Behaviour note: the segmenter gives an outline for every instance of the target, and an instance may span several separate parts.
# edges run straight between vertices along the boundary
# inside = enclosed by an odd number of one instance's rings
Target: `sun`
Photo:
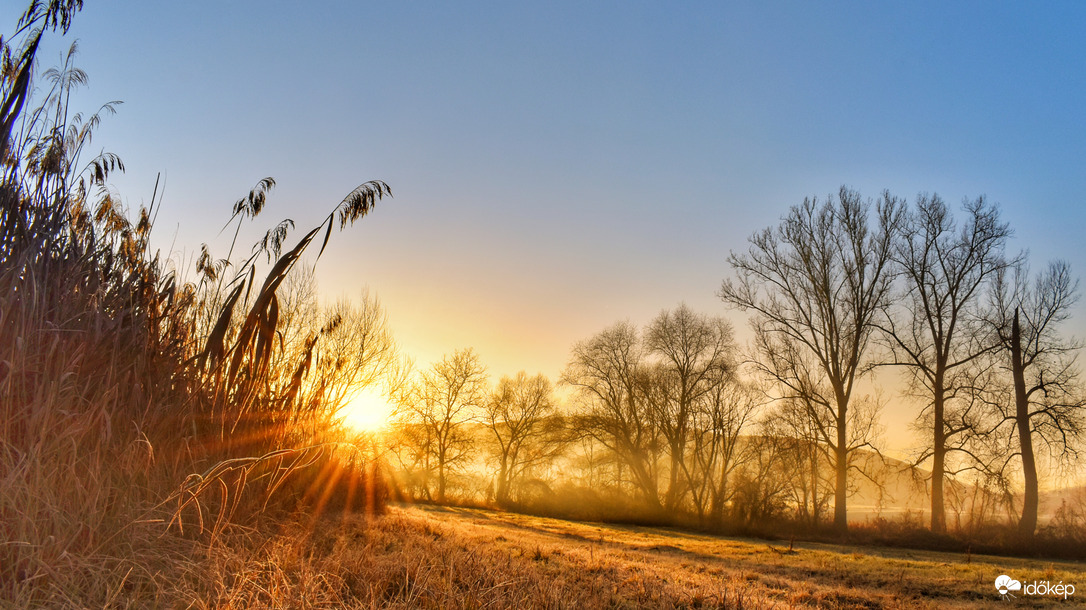
[[[386,396],[376,389],[370,388],[365,388],[355,392],[341,411],[345,425],[359,432],[372,432],[377,431],[384,427],[387,423],[393,407]]]

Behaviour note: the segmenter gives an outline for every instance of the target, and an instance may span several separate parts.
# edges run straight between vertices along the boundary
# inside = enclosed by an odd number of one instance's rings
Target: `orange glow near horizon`
[[[364,388],[355,392],[340,413],[346,426],[360,432],[375,432],[384,428],[387,424],[393,408],[388,398],[378,390],[371,388]]]

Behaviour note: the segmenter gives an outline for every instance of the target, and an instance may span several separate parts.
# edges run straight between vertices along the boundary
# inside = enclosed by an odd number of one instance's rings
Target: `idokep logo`
[[[1020,581],[1012,579],[1006,575],[1001,575],[995,579],[995,587],[1005,599],[1007,596],[1016,597],[1010,592],[1015,591],[1020,591],[1022,586]]]
[[[1020,592],[1025,595],[1032,596],[1054,596],[1066,599],[1074,594],[1076,587],[1072,584],[1064,584],[1061,580],[1059,583],[1053,584],[1048,581],[1034,581],[1025,585],[1018,580],[1013,579],[1007,575],[1001,575],[995,579],[995,587],[1003,598],[1016,597],[1013,592]]]

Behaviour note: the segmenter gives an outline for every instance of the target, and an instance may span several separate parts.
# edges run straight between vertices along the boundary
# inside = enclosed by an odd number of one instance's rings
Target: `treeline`
[[[575,345],[570,362],[556,386],[543,374],[506,376],[492,386],[477,354],[471,350],[458,351],[407,381],[396,395],[400,404],[387,440],[397,488],[411,498],[439,502],[491,502],[501,506],[576,518],[633,520],[642,522],[759,528],[791,519],[811,530],[820,528],[832,503],[832,467],[811,426],[791,404],[773,400],[747,364],[728,321],[681,306],[661,313],[643,329],[622,321]],[[856,454],[853,465],[881,479],[886,465],[875,453]]]
[[[614,496],[613,509],[685,517],[706,525],[787,517],[818,527],[831,511],[836,532],[848,531],[848,495],[863,483],[879,484],[886,467],[879,453],[881,396],[874,371],[903,375],[908,382],[895,404],[917,405],[916,427],[923,442],[908,473],[927,473],[931,532],[946,532],[948,503],[960,505],[963,490],[971,490],[978,513],[1014,512],[1019,536],[1030,539],[1037,530],[1040,477],[1077,463],[1086,397],[1075,360],[1081,344],[1060,332],[1079,294],[1067,263],[1057,261],[1031,274],[1026,255],[1007,252],[1012,230],[985,198],[965,202],[957,214],[937,196],[920,196],[911,206],[886,192],[876,202],[844,187],[836,196],[795,205],[778,225],[752,235],[747,252],[731,254],[732,275],[718,292],[723,303],[750,314],[751,343],[740,348],[728,320],[696,313],[684,305],[662,313],[642,329],[623,321],[575,345],[559,383],[572,392],[573,404],[557,408],[549,379],[521,374],[488,389],[485,369],[472,351],[458,351],[405,385],[399,396],[399,427],[392,451],[404,488],[414,496],[444,502],[451,477],[469,470],[490,472],[488,487],[460,491],[509,505],[541,492],[584,506],[586,489]]]
[[[723,301],[751,313],[759,369],[782,398],[797,402],[829,452],[834,465],[835,527],[846,530],[845,511],[851,454],[868,443],[869,413],[853,400],[857,382],[879,365],[898,367],[909,375],[911,393],[923,402],[917,419],[929,438],[918,461],[931,465],[931,530],[941,534],[946,528],[944,489],[950,475],[971,470],[1009,493],[1019,475],[1023,484],[1019,535],[1030,538],[1036,530],[1038,501],[1038,449],[1057,463],[1075,459],[1082,430],[1084,395],[1075,360],[1079,344],[1058,332],[1079,294],[1066,262],[1053,262],[1037,275],[1030,274],[1026,255],[1007,253],[1011,228],[1001,220],[998,208],[981,197],[964,203],[958,216],[937,196],[920,195],[912,206],[886,192],[875,203],[844,187],[837,196],[822,202],[810,199],[792,209],[779,225],[752,236],[748,252],[729,257],[737,276],[723,284],[720,294]]]

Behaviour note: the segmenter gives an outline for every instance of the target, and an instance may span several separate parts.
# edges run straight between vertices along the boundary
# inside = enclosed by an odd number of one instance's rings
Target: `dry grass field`
[[[309,528],[289,528],[273,538],[251,534],[215,551],[190,581],[193,587],[183,594],[198,608],[317,608],[321,607],[386,608],[943,608],[1081,606],[1082,591],[1067,599],[1018,595],[1003,601],[993,585],[997,575],[1008,574],[1026,584],[1035,580],[1086,586],[1086,564],[821,544],[777,542],[708,536],[669,529],[572,522],[485,510],[422,506],[393,506],[384,517],[367,520],[360,516],[326,519]]]

